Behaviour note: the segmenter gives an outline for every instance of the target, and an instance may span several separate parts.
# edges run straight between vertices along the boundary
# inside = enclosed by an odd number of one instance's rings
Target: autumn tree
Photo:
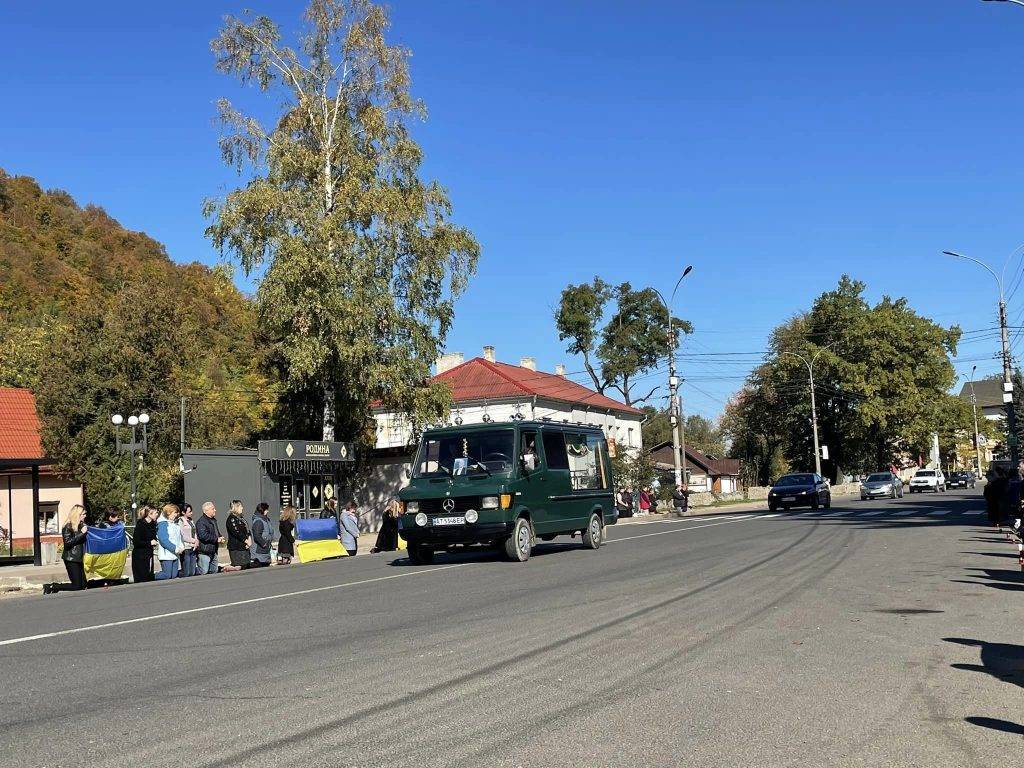
[[[562,292],[555,318],[560,340],[569,340],[567,351],[580,356],[595,388],[599,393],[616,392],[627,405],[638,407],[650,401],[662,384],[650,382],[651,372],[666,360],[671,347],[678,345],[680,334],[692,333],[690,322],[671,317],[653,288],[634,289],[629,282],[614,287],[596,276],[591,283],[567,286]]]
[[[450,391],[443,385],[429,383],[431,367],[453,322],[454,302],[475,270],[479,248],[470,231],[450,223],[451,203],[440,183],[420,179],[422,152],[410,133],[410,122],[425,115],[424,106],[409,94],[408,50],[387,43],[388,16],[383,8],[367,0],[313,0],[303,14],[304,30],[292,46],[277,23],[265,16],[228,17],[211,45],[218,70],[264,92],[280,110],[268,124],[241,112],[226,99],[219,102],[223,160],[245,174],[245,185],[205,205],[212,222],[206,233],[217,247],[240,263],[247,274],[259,274],[256,298],[261,322],[291,396],[285,401],[305,412],[291,415],[291,421],[324,438],[365,439],[373,401],[423,422],[441,418],[450,408]]]

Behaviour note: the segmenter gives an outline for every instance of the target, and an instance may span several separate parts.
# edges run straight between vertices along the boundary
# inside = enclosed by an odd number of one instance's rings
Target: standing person
[[[337,524],[339,522],[339,518],[337,510],[337,502],[333,499],[326,501],[323,510],[320,514],[320,519],[334,519]]]
[[[166,580],[176,578],[179,571],[179,557],[185,550],[181,535],[181,530],[178,524],[179,508],[173,504],[165,504],[157,523],[157,558],[160,563],[161,571],[156,576],[156,580]]]
[[[196,536],[198,543],[198,573],[202,575],[217,573],[219,569],[218,552],[220,544],[224,543],[225,539],[220,533],[216,515],[216,508],[212,501],[206,501],[202,506],[202,514],[195,526]]]
[[[244,519],[244,510],[241,500],[234,499],[231,503],[226,525],[227,531],[227,544],[231,565],[236,568],[243,569],[250,567],[251,562],[250,547],[252,543],[249,530]]]
[[[138,583],[154,580],[153,549],[157,542],[156,510],[148,506],[144,506],[138,510],[133,536],[132,563],[133,582]]]
[[[385,507],[382,518],[381,525],[375,545],[371,550],[371,554],[398,550],[398,519],[401,515],[401,503],[396,498],[392,498]]]
[[[113,527],[121,522],[121,513],[116,507],[110,507],[105,512],[101,520],[96,527],[100,529],[108,529]]]
[[[62,558],[71,583],[52,583],[44,585],[44,594],[51,594],[63,591],[78,591],[86,588],[86,579],[84,566],[85,543],[87,536],[88,526],[84,523],[85,511],[81,505],[74,505],[69,512],[68,519],[61,531],[63,544]]]
[[[618,511],[619,517],[631,517],[633,512],[632,505],[632,495],[627,487],[622,487],[616,497],[616,506]]]
[[[282,508],[279,518],[279,531],[278,554],[277,561],[279,565],[289,565],[294,555],[296,509],[290,505]]]
[[[251,567],[265,567],[270,565],[273,538],[271,522],[268,515],[269,505],[261,501],[255,508],[251,523]]]
[[[999,521],[999,510],[1000,500],[1005,488],[1005,477],[1000,467],[995,467],[990,473],[988,481],[983,491],[986,507],[987,516],[989,524],[994,527],[998,525]]]
[[[688,511],[688,502],[689,490],[684,486],[679,484],[673,492],[673,506],[676,513],[680,516],[685,516]]]
[[[649,487],[645,487],[641,489],[639,497],[639,512],[640,516],[644,516],[650,514],[651,502],[651,495]]]
[[[182,513],[178,521],[182,541],[185,548],[181,555],[179,577],[189,577],[197,574],[197,556],[198,542],[195,525],[193,521],[193,509],[192,505],[185,503],[182,509]]]
[[[346,505],[340,519],[340,537],[343,548],[347,551],[350,556],[356,556],[358,549],[358,541],[360,533],[355,501],[350,501]]]

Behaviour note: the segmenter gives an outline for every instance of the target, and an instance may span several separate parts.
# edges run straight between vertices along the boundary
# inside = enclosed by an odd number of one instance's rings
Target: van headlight
[[[470,509],[465,514],[465,523],[472,524],[477,522],[479,515],[476,510]]]
[[[481,509],[498,509],[499,505],[499,500],[497,496],[489,496],[481,498]],[[468,514],[467,519],[468,521]]]
[[[419,512],[419,505],[418,501],[409,501],[405,503],[405,512],[408,514],[415,514]]]
[[[422,527],[427,526],[428,518],[426,514],[421,512],[416,515],[415,520],[417,526]]]

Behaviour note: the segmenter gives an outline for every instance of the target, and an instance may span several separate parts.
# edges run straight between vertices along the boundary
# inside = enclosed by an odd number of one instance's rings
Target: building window
[[[40,502],[39,532],[42,534],[56,534],[60,532],[60,528],[58,516],[58,502]]]

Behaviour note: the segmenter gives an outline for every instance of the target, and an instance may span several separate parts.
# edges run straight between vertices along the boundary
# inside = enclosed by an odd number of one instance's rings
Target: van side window
[[[602,487],[601,474],[596,451],[591,447],[587,434],[565,434],[566,449],[568,454],[571,481],[573,490],[582,490],[597,489]]]
[[[592,487],[606,489],[610,487],[606,473],[605,463],[603,458],[607,448],[605,440],[601,435],[587,434],[587,445],[596,463],[596,473],[594,479],[597,483]]]
[[[569,464],[564,437],[561,432],[543,431],[543,438],[544,451],[548,469],[553,470],[565,470],[569,469]]]

